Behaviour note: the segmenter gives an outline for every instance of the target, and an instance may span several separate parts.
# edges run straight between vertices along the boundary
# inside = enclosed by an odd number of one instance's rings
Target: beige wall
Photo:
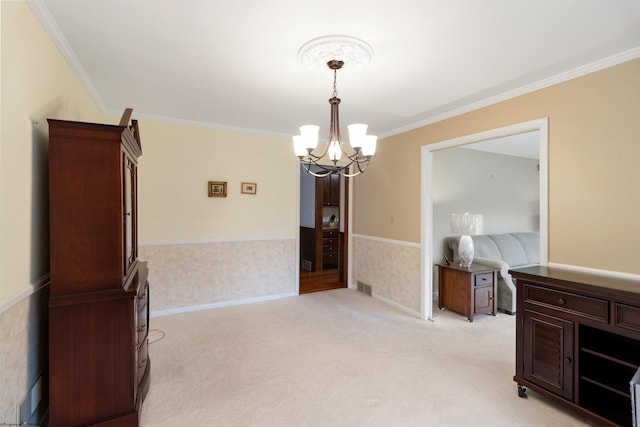
[[[0,384],[4,385],[0,398],[0,422],[16,423],[16,408],[27,398],[27,392],[47,367],[47,315],[48,287],[40,288],[49,271],[48,232],[48,131],[47,118],[100,121],[113,119],[103,117],[83,86],[67,64],[28,6],[24,1],[1,1],[0,5],[1,15],[1,78],[0,171],[0,341],[3,345],[0,351]],[[31,423],[37,423],[40,419],[32,418]]]
[[[261,136],[147,121],[141,121],[140,126],[143,150],[139,165],[139,219],[140,259],[148,261],[153,295],[152,315],[234,301],[249,301],[297,294],[296,272],[297,196],[299,167],[288,139]],[[207,197],[207,181],[227,181],[227,198]],[[241,182],[257,183],[257,193],[253,195],[241,194]]]
[[[640,155],[640,119],[640,60],[635,60],[544,89],[380,141],[378,153],[367,173],[355,179],[354,233],[363,235],[416,243],[420,242],[420,149],[423,145],[544,117],[549,117],[549,261],[561,264],[635,274],[640,274],[636,241],[640,236],[640,197],[635,189],[640,181],[640,169],[636,166]]]
[[[161,304],[164,278],[166,308],[182,307],[186,304],[205,304],[222,300],[259,298],[296,292],[295,271],[298,167],[289,140],[218,131],[140,120],[143,151],[139,174],[140,241],[155,244],[146,248],[162,268],[155,269],[154,298]],[[40,289],[49,273],[48,231],[48,118],[108,123],[118,123],[119,117],[104,116],[25,1],[1,1],[1,52],[0,214],[0,336],[5,344],[1,351],[0,384],[10,384],[0,400],[0,422],[16,423],[16,410],[42,371],[46,374],[46,328],[42,326],[47,317],[47,287]],[[228,198],[207,198],[207,180],[228,181]],[[207,280],[221,276],[212,266],[222,262],[229,269],[239,272],[212,288]],[[256,196],[239,194],[241,181],[257,182]],[[188,276],[179,274],[185,267],[193,274],[205,270],[210,275]],[[182,258],[171,258],[176,253],[184,253],[186,248],[188,263]],[[252,268],[237,267],[253,259]],[[197,299],[203,293],[210,300]]]
[[[277,237],[296,238],[296,214],[298,161],[293,155],[289,139],[261,136],[147,121],[140,121],[140,128],[143,150],[139,171],[139,206],[140,240],[142,244],[170,241],[260,239]],[[207,181],[227,181],[227,198],[207,197]],[[257,183],[257,195],[241,194],[241,182]]]
[[[0,138],[0,264],[0,304],[36,284],[42,276],[48,273],[48,156],[47,151],[48,129],[47,118],[57,118],[74,120],[105,120],[81,83],[67,64],[26,3],[22,1],[10,2],[2,1],[2,79],[1,84],[2,122]]]
[[[420,149],[422,145],[537,118],[549,116],[549,230],[550,258],[552,262],[640,274],[634,242],[640,235],[637,219],[640,203],[635,187],[640,180],[638,135],[640,131],[640,59],[381,141],[373,167],[354,180],[354,233],[386,239],[382,248],[373,240],[367,248],[388,253],[389,268],[415,265],[419,249],[412,245],[420,240]],[[48,199],[47,160],[48,118],[115,123],[119,117],[104,117],[24,1],[1,1],[1,27],[0,242],[0,332],[9,344],[3,347],[0,383],[16,387],[9,395],[3,394],[0,421],[11,422],[16,408],[41,369],[47,367],[33,353],[38,353],[43,335],[38,329],[46,308],[44,292],[25,298],[48,273]],[[140,238],[143,243],[162,243],[161,263],[176,250],[174,243],[196,240],[227,246],[231,240],[244,242],[234,256],[239,259],[265,240],[283,248],[281,268],[283,288],[268,288],[269,293],[285,293],[293,290],[291,259],[296,255],[290,239],[296,234],[297,168],[289,150],[289,141],[141,121],[143,148],[140,177]],[[419,276],[413,269],[405,275],[409,288],[385,288],[384,299],[418,309],[404,300],[416,301],[414,284]],[[212,179],[228,180],[230,197],[222,200],[206,198],[206,181]],[[258,196],[240,195],[240,181],[258,182]],[[180,274],[181,259],[171,259],[170,275]],[[388,248],[396,241],[410,249],[405,253]],[[267,270],[274,262],[265,257],[259,267]],[[353,264],[369,265],[355,252]],[[177,279],[175,287],[188,292],[188,285]],[[238,291],[232,298],[252,296]],[[206,247],[207,253],[217,253],[218,248]],[[189,248],[191,261],[197,255]]]

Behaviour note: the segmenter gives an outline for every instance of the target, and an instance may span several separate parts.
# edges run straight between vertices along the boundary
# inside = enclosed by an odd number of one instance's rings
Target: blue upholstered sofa
[[[515,314],[516,304],[516,289],[508,269],[539,264],[540,260],[540,241],[538,232],[527,232],[523,233],[510,233],[490,235],[472,235],[475,256],[472,262],[491,266],[499,269],[497,289],[497,299],[498,309],[509,314]],[[447,237],[445,241],[445,254],[450,261],[459,262],[457,250],[459,237]]]

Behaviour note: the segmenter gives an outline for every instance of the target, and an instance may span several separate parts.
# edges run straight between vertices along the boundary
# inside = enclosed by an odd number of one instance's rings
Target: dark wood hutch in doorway
[[[347,248],[345,236],[347,232],[348,192],[348,178],[342,178],[338,173],[315,179],[314,220],[314,228],[301,226],[300,231],[300,245],[301,275],[315,274],[317,278],[323,276],[326,283],[333,282],[333,285],[325,286],[326,289],[341,287],[346,287],[346,252]]]

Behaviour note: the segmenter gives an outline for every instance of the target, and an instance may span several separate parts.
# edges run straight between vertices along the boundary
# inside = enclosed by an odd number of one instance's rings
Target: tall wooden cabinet
[[[516,373],[514,377],[521,397],[525,397],[525,387],[562,402],[594,418],[599,425],[617,425],[630,426],[634,423],[633,414],[638,412],[630,383],[640,375],[640,282],[545,267],[528,267],[509,271],[516,280],[517,296],[516,323]]]
[[[315,185],[320,185],[322,189],[322,206],[340,206],[340,175],[336,173],[337,174],[331,174],[323,178],[319,178],[316,180],[317,184]]]
[[[147,348],[149,301],[148,272],[146,264],[138,260],[137,235],[137,159],[142,153],[137,121],[129,122],[131,110],[127,109],[119,125],[109,125],[49,119],[50,235],[50,262],[51,288],[49,306],[49,407],[50,427],[100,424],[104,426],[137,426],[143,401],[150,384],[150,366]]]

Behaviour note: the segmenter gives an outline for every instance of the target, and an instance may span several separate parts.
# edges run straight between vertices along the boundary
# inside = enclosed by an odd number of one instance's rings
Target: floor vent
[[[371,286],[364,283],[360,281],[357,282],[357,287],[358,291],[362,292],[367,295],[371,296],[372,294],[372,290]]]

